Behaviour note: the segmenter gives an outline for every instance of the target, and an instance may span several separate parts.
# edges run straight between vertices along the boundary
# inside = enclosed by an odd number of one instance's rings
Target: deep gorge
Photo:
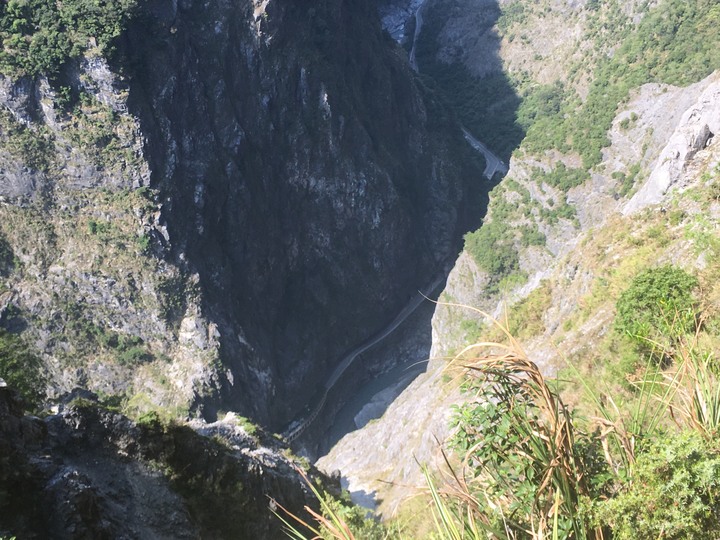
[[[474,162],[464,158],[467,150],[451,115],[433,94],[414,81],[406,62],[382,32],[372,3],[341,2],[287,5],[271,2],[262,15],[253,15],[249,5],[218,4],[209,9],[199,3],[158,4],[153,18],[128,32],[124,52],[137,76],[131,77],[129,105],[140,117],[154,186],[159,188],[175,257],[184,254],[189,272],[198,272],[203,296],[203,313],[218,326],[222,369],[212,387],[202,389],[198,407],[210,419],[218,408],[237,410],[278,431],[312,396],[317,385],[332,369],[335,358],[388,323],[408,298],[441,269],[445,260],[459,250],[461,234],[477,221],[484,186]]]

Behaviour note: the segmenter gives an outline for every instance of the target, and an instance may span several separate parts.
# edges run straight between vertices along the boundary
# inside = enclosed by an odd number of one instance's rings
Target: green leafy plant
[[[621,540],[643,538],[684,539],[710,540],[716,538],[720,527],[720,510],[717,503],[720,498],[720,448],[716,440],[709,440],[692,431],[687,431],[679,434],[658,438],[639,456],[633,470],[632,478],[622,484],[620,491],[616,496],[598,505],[598,513],[600,520],[612,528],[614,538]]]
[[[489,501],[486,506],[477,509],[479,514],[490,513],[496,516],[495,528],[505,527],[515,535],[531,534],[542,538],[553,530],[564,537],[602,538],[601,531],[593,529],[582,509],[583,500],[593,494],[589,480],[600,473],[602,460],[590,458],[601,454],[597,451],[591,453],[589,446],[599,449],[599,442],[584,434],[584,446],[575,441],[579,434],[569,410],[544,378],[535,364],[528,360],[516,341],[511,338],[510,344],[484,343],[469,347],[458,356],[468,370],[469,379],[466,388],[474,394],[476,399],[457,410],[454,446],[464,457],[465,470],[472,476],[470,493],[477,492],[473,499]]]

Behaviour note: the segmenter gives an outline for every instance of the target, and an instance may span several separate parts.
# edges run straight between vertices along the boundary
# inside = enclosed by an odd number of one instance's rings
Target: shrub
[[[524,226],[520,228],[521,232],[521,243],[523,247],[534,246],[546,246],[546,235],[537,229],[537,225],[533,226]]]
[[[4,237],[0,233],[0,276],[7,275],[12,269],[14,265],[14,253],[11,246]]]
[[[705,439],[695,432],[685,432],[677,435],[659,439],[638,457],[631,480],[624,485],[617,496],[599,505],[599,516],[601,521],[611,526],[613,531],[613,538],[620,540],[626,539],[647,538],[711,540],[717,538],[720,527],[720,509],[716,503],[720,498],[720,450],[717,441]]]
[[[466,234],[465,239],[465,248],[483,270],[490,274],[492,283],[496,283],[504,277],[519,271],[519,256],[509,232],[499,221],[495,220],[484,225],[476,231]]]
[[[619,182],[618,189],[618,194],[621,196],[627,196],[632,190],[635,184],[641,169],[640,164],[635,162],[627,171],[627,173],[618,171],[612,173],[611,177]]]
[[[140,346],[133,346],[123,350],[117,355],[118,362],[122,365],[133,366],[145,363],[150,362],[154,359],[153,355],[145,348]]]
[[[587,173],[581,169],[573,168],[568,169],[563,162],[559,162],[554,169],[546,173],[539,169],[535,169],[534,174],[536,181],[540,184],[544,182],[551,186],[555,187],[565,193],[572,188],[583,184],[589,177]]]
[[[695,311],[696,303],[692,293],[698,284],[697,279],[682,269],[669,265],[661,267],[650,269],[639,274],[633,279],[628,289],[621,294],[617,302],[617,315],[615,321],[616,330],[629,337],[640,351],[650,352],[659,348],[663,354],[669,354],[678,339],[696,329]]]
[[[120,34],[136,8],[137,0],[100,1],[96,0],[66,0],[59,2],[52,0],[9,0],[0,4],[0,38],[2,45],[0,52],[0,71],[7,75],[54,75],[66,61],[81,54],[87,46],[88,40],[92,37],[103,52],[109,52],[113,42]]]

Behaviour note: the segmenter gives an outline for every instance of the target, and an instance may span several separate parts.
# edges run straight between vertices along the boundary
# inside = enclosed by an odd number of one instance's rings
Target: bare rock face
[[[444,443],[450,432],[451,405],[461,401],[456,390],[448,391],[448,384],[444,377],[445,362],[440,360],[430,363],[426,372],[417,377],[389,406],[382,417],[345,436],[329,453],[316,462],[317,467],[327,473],[340,470],[342,487],[348,490],[355,503],[373,509],[386,518],[393,516],[401,503],[417,495],[426,485],[421,466],[427,466],[434,471],[443,468],[442,451]]]
[[[407,29],[408,23],[425,1],[426,0],[378,0],[378,11],[384,28],[396,42],[403,43],[408,36]]]
[[[662,151],[655,167],[646,182],[623,208],[623,213],[627,215],[638,211],[650,205],[659,203],[670,189],[675,187],[685,168],[697,152],[712,143],[716,133],[720,132],[720,75],[716,74],[705,82],[707,86],[698,100],[685,112],[671,137]]]

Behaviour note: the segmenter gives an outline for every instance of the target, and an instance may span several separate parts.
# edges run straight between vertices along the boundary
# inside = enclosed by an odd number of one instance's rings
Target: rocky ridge
[[[163,425],[152,416],[139,423],[99,406],[94,395],[86,391],[77,391],[66,399],[58,412],[43,419],[23,415],[22,406],[11,389],[0,386],[0,535],[9,534],[24,538],[274,538],[281,536],[280,523],[271,513],[272,499],[299,514],[305,505],[318,505],[295,469],[301,466],[300,462],[285,455],[282,448],[263,432],[248,429],[231,416],[211,425]]]
[[[703,84],[704,90],[696,103],[684,113],[677,127],[659,156],[656,166],[645,183],[624,207],[623,214],[629,214],[638,211],[652,204],[658,204],[669,190],[678,188],[677,183],[682,177],[685,169],[690,165],[697,152],[711,145],[715,136],[720,130],[720,84],[716,81],[711,84]]]
[[[3,302],[0,311],[0,322],[11,331],[22,330],[31,349],[45,355],[51,398],[80,385],[108,395],[125,395],[135,400],[131,407],[141,409],[153,404],[169,411],[185,408],[192,402],[195,385],[207,376],[203,371],[218,353],[196,297],[186,293],[178,324],[184,331],[174,340],[173,323],[168,316],[174,300],[167,284],[198,280],[166,256],[170,244],[157,193],[148,187],[151,172],[144,157],[143,139],[137,118],[128,112],[128,82],[114,72],[97,50],[92,50],[69,68],[86,98],[70,112],[59,106],[57,93],[45,78],[12,80],[2,77],[2,92],[5,116],[3,180],[0,187],[3,238],[12,261],[2,279]],[[158,381],[160,372],[166,372],[165,382]],[[174,359],[170,367],[164,359]]]

